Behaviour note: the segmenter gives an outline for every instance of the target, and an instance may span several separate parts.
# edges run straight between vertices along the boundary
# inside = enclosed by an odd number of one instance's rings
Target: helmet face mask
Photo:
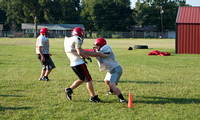
[[[84,37],[85,32],[84,31],[82,28],[78,27],[77,27],[73,29],[72,34],[74,36],[78,36],[83,39]]]
[[[47,37],[48,35],[48,29],[46,28],[42,28],[40,31],[40,32],[42,35]]]

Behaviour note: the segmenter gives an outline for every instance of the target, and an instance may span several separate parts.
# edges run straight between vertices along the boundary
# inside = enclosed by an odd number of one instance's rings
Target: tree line
[[[155,26],[157,30],[175,30],[175,21],[179,5],[180,6],[187,6],[185,0],[138,0],[136,3],[135,8],[132,9],[130,0],[0,0],[0,24],[4,24],[4,30],[9,31],[17,31],[21,30],[21,23],[27,23],[50,24],[84,24],[87,31],[130,31],[132,26],[136,25],[141,26]]]

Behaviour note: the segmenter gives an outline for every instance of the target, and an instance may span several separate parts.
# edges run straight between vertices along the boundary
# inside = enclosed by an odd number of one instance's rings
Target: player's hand
[[[44,56],[41,56],[41,61],[44,62],[45,60]]]
[[[49,56],[52,56],[52,54],[49,54]]]
[[[84,57],[83,59],[86,65],[88,64],[86,60],[85,59]]]
[[[87,59],[88,60],[91,62],[92,62],[92,60],[89,56]]]

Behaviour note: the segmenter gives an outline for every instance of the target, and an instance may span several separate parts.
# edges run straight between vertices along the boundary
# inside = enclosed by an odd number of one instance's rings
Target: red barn
[[[200,54],[200,7],[179,7],[179,8],[176,20],[176,53],[179,54]]]

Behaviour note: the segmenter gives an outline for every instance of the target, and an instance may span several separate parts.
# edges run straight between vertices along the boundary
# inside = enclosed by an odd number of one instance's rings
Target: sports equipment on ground
[[[98,38],[98,40],[97,38],[94,44],[95,45],[100,45],[100,49],[101,48],[105,45],[107,44],[106,40],[102,38]]]
[[[40,31],[40,32],[43,36],[46,32],[46,35],[48,33],[48,29],[46,28],[42,28]]]
[[[148,49],[148,45],[134,45],[134,49]]]
[[[82,38],[83,36],[84,38],[84,33],[85,33],[83,29],[79,27],[77,27],[73,29],[72,34],[74,36],[78,36]]]
[[[133,50],[133,48],[132,47],[128,47],[127,50]]]
[[[129,108],[133,107],[131,95],[131,92],[129,92],[129,96],[128,105]]]

